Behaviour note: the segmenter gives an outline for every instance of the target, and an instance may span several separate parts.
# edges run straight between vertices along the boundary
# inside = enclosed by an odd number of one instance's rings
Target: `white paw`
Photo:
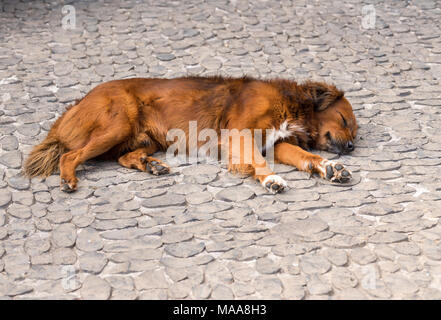
[[[337,182],[342,183],[347,182],[351,179],[352,175],[351,171],[348,169],[342,164],[341,163],[325,159],[325,160],[321,161],[320,165],[318,169],[321,171],[322,175],[323,178],[332,182]]]
[[[264,180],[262,184],[267,190],[273,193],[277,193],[283,191],[287,186],[287,185],[286,181],[279,176],[277,175],[268,175]]]

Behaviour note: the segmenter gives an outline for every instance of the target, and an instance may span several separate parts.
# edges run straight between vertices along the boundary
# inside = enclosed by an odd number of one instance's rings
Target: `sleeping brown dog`
[[[78,181],[75,172],[77,166],[87,160],[101,156],[115,157],[121,165],[157,174],[169,173],[169,167],[161,161],[149,156],[159,150],[166,150],[172,143],[166,138],[168,130],[178,128],[188,133],[189,121],[197,121],[197,130],[210,128],[219,132],[224,129],[264,129],[263,144],[274,148],[274,158],[276,162],[294,166],[299,170],[318,174],[324,179],[335,182],[347,182],[351,177],[351,172],[340,163],[327,160],[306,150],[317,149],[342,154],[352,151],[357,130],[357,124],[350,104],[342,92],[332,85],[320,82],[306,82],[302,84],[283,79],[259,80],[247,77],[241,78],[205,77],[186,77],[173,79],[129,79],[106,82],[91,90],[85,97],[69,108],[54,124],[45,140],[33,149],[24,166],[24,173],[30,177],[51,175],[59,166],[62,190],[68,192],[76,190]],[[250,162],[230,163],[229,170],[250,173],[269,191],[280,192],[286,187],[285,181],[273,172],[262,154],[266,151],[254,142],[250,144],[240,143],[240,158],[248,154],[254,154]]]

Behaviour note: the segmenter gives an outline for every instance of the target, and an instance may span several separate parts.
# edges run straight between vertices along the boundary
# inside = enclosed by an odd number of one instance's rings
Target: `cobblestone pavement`
[[[119,299],[310,299],[441,298],[441,153],[440,82],[441,74],[440,1],[376,1],[372,8],[367,1],[155,1],[147,3],[120,1],[74,2],[62,12],[64,1],[1,2],[0,27],[0,296],[4,298]],[[59,191],[59,175],[29,181],[19,175],[22,162],[31,147],[41,140],[68,103],[82,96],[101,81],[130,77],[174,77],[188,74],[274,77],[322,79],[333,82],[345,90],[353,105],[360,125],[355,153],[340,158],[355,174],[354,182],[344,186],[332,185],[280,164],[276,169],[289,183],[290,190],[280,195],[265,194],[263,188],[250,178],[243,179],[230,174],[219,164],[210,164],[174,167],[172,175],[157,177],[123,168],[112,162],[90,162],[79,169],[80,186],[78,192],[69,195]]]

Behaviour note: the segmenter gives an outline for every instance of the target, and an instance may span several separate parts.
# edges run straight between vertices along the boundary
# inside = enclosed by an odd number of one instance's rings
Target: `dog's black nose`
[[[354,145],[352,141],[348,141],[347,144],[347,150],[349,151],[353,151],[354,149]]]

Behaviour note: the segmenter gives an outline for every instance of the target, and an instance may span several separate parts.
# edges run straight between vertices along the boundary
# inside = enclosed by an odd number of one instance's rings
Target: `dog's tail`
[[[48,137],[33,149],[26,161],[23,168],[23,173],[30,178],[38,176],[46,177],[50,175],[55,172],[58,168],[59,162],[61,155],[67,151],[63,146],[55,137]]]

